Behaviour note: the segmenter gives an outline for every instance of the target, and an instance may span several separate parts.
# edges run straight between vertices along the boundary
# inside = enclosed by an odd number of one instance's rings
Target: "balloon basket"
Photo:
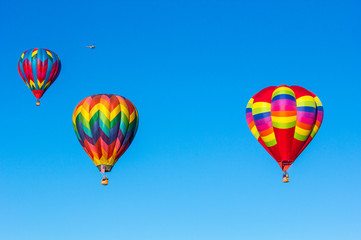
[[[101,184],[104,185],[108,185],[108,179],[105,175],[101,181]]]
[[[289,181],[289,176],[287,172],[286,171],[283,175],[283,180],[282,178],[283,183],[288,183]]]

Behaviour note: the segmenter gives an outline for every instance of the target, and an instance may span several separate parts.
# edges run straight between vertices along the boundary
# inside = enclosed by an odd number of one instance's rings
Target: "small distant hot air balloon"
[[[137,131],[139,119],[137,110],[133,104],[127,99],[118,95],[106,94],[100,94],[87,97],[80,102],[76,107],[73,114],[73,126],[78,139],[85,151],[103,175],[102,184],[107,185],[108,179],[104,172],[110,172],[114,165],[129,147],[133,140]]]
[[[278,163],[284,172],[283,178],[283,182],[289,182],[287,170],[312,140],[320,128],[323,118],[323,107],[319,98],[311,92],[299,86],[290,86],[282,85],[278,87],[273,86],[265,88],[252,97],[248,103],[246,110],[246,116],[248,125],[251,131],[259,142]]]
[[[85,46],[86,48],[95,49],[95,45],[93,44],[92,44],[88,46]]]
[[[46,91],[54,82],[57,78],[60,72],[61,68],[61,63],[59,58],[57,54],[47,49],[41,48],[34,48],[26,51],[22,54],[18,63],[18,70],[22,78],[37,99],[36,105],[39,106],[40,104],[40,99]]]

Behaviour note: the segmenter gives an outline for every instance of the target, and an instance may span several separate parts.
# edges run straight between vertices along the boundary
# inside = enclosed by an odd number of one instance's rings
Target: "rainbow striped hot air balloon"
[[[130,101],[123,97],[117,95],[105,94],[100,94],[87,97],[80,102],[76,107],[73,114],[73,126],[77,137],[80,143],[88,155],[104,176],[102,180],[102,185],[107,185],[108,180],[104,173],[110,172],[113,166],[128,148],[132,142],[138,129],[138,113],[136,108]]]
[[[272,86],[264,89],[252,97],[248,103],[246,110],[246,115],[248,126],[255,137],[259,142],[278,163],[284,172],[284,182],[288,182],[288,177],[287,170],[312,140],[320,128],[323,118],[323,107],[319,98],[311,92],[299,86],[290,86],[283,85],[278,87]]]
[[[18,63],[18,70],[23,80],[32,92],[37,99],[36,105],[39,106],[40,104],[40,99],[46,91],[54,82],[57,78],[60,72],[61,68],[61,63],[59,58],[57,54],[47,49],[41,48],[34,48],[26,51],[22,54]]]

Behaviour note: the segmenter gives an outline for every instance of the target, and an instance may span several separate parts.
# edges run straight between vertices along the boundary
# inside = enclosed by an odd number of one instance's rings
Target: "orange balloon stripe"
[[[296,126],[306,130],[311,130],[313,127],[313,125],[312,125],[298,121],[296,122]]]
[[[297,113],[297,111],[272,111],[271,114],[271,116],[282,117],[286,117],[295,116]]]
[[[272,128],[269,128],[263,131],[259,132],[261,136],[267,136],[272,133],[274,132]]]

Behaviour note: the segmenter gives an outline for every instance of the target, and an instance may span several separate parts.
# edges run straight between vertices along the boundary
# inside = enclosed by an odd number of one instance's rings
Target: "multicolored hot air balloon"
[[[108,180],[104,172],[110,172],[113,166],[129,147],[133,140],[137,131],[139,119],[137,110],[131,102],[125,98],[117,95],[105,94],[100,94],[87,97],[80,102],[76,107],[73,114],[73,126],[77,137],[80,143],[88,155],[103,175],[102,184],[107,186]]]
[[[299,86],[290,86],[282,85],[278,87],[274,86],[268,87],[259,92],[251,98],[247,105],[246,112],[246,117],[249,128],[259,142],[278,163],[284,172],[283,182],[289,182],[287,170],[312,140],[320,128],[323,118],[323,107],[319,98],[311,92]]]
[[[39,106],[40,104],[40,99],[46,91],[54,82],[57,78],[60,72],[61,68],[61,63],[59,58],[57,54],[47,49],[39,48],[35,48],[26,51],[22,54],[18,63],[18,70],[22,78],[37,99],[36,105]]]

